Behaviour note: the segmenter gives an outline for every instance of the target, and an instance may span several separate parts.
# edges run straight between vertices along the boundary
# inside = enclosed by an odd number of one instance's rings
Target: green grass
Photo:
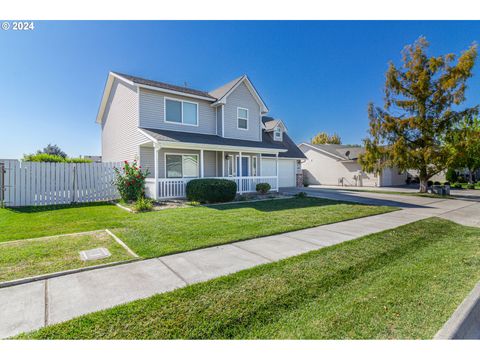
[[[133,214],[110,204],[90,206],[62,207],[49,209],[27,208],[16,210],[0,209],[0,242],[11,240],[108,228],[114,231],[134,252],[143,257],[151,257],[227,243],[239,240],[263,236],[335,222],[392,211],[395,208],[343,203],[331,200],[312,198],[294,198],[205,207],[201,206],[171,209],[145,213]]]
[[[63,234],[88,231],[123,226],[130,217],[128,212],[110,204],[102,203],[80,205],[28,207],[5,209],[0,208],[0,243],[5,241]]]
[[[342,203],[330,200],[313,198],[295,198],[291,199],[263,201],[226,205],[189,207],[142,214],[126,228],[116,230],[116,234],[123,240],[138,254],[145,257],[163,255],[246,239],[264,236],[316,226],[390,211],[394,208]]]
[[[264,265],[210,281],[84,316],[25,335],[19,338],[44,339],[241,339],[259,338],[278,339],[390,339],[411,338],[428,339],[433,337],[480,278],[480,229],[464,227],[436,217],[377,234],[372,235],[274,263]]]
[[[105,232],[90,234],[43,238],[36,240],[24,240],[0,243],[0,282],[49,273],[108,263],[117,261],[128,260],[132,258],[126,251]],[[79,255],[79,251],[86,250],[100,247],[105,247],[110,251],[111,256],[107,258],[99,260],[85,262],[80,260]]]

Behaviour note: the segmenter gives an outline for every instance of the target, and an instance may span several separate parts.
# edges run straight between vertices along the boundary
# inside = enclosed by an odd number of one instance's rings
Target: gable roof
[[[214,90],[209,92],[209,94],[218,100],[220,100],[238,83],[242,80],[245,75],[243,75],[229,82]]]
[[[245,74],[210,92],[190,88],[147,79],[118,72],[111,71],[108,75],[100,105],[97,115],[96,122],[100,123],[103,116],[110,92],[112,86],[115,78],[119,79],[131,85],[135,85],[146,88],[163,91],[175,94],[188,96],[205,100],[217,104],[225,103],[229,94],[235,90],[238,85],[244,82],[251,93],[260,106],[263,113],[268,112],[268,109],[253,85]]]
[[[240,84],[244,83],[257,102],[260,106],[262,113],[267,113],[269,110],[265,103],[250,80],[247,75],[242,75],[241,77],[237,78],[222,86],[210,92],[210,96],[211,95],[217,98],[216,104],[222,104],[226,103],[227,98]]]
[[[132,82],[136,84],[149,86],[157,88],[166,90],[170,90],[186,94],[199,96],[203,97],[208,98],[212,101],[216,101],[216,98],[212,96],[206,91],[198,90],[186,87],[179,86],[157,81],[145,79],[140,77],[124,74],[117,72],[112,72],[112,74],[116,75],[124,79],[130,80]]]
[[[360,154],[364,153],[365,149],[359,146],[342,145],[330,144],[315,144],[303,143],[299,145],[307,146],[319,151],[326,153],[337,158],[341,161],[353,161],[357,160]]]
[[[287,130],[287,128],[283,121],[280,119],[276,119],[272,117],[266,116],[262,116],[262,121],[264,125],[265,130],[268,131],[273,131],[277,125],[282,125],[285,130]]]
[[[227,147],[243,147],[268,150],[288,151],[288,148],[281,142],[276,142],[267,134],[263,131],[262,141],[257,141],[229,138],[225,138],[217,135],[196,133],[192,133],[180,131],[146,128],[139,128],[139,130],[151,139],[155,139],[155,141],[168,142],[174,142],[194,144],[202,144]]]

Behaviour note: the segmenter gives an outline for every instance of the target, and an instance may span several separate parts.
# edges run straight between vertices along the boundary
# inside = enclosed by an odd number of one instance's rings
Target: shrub
[[[458,176],[457,172],[453,169],[449,168],[447,171],[445,176],[447,181],[452,182],[456,182],[458,180]]]
[[[125,160],[124,165],[121,169],[114,168],[115,174],[115,179],[113,183],[117,188],[123,201],[136,201],[145,195],[144,194],[145,179],[149,173],[148,171],[143,171],[140,166],[138,166],[135,160],[131,165]]]
[[[256,191],[262,194],[266,194],[271,188],[270,184],[266,183],[258,183],[256,186]]]
[[[138,212],[147,211],[149,211],[153,209],[153,201],[150,199],[144,197],[140,197],[135,203],[133,207],[134,210]]]
[[[445,186],[450,186],[450,182],[447,181],[442,184]]]
[[[459,183],[455,183],[451,185],[453,186],[452,187],[456,189],[462,189],[462,185]]]
[[[65,158],[62,157],[58,155],[54,155],[42,153],[43,154],[36,154],[24,155],[23,161],[36,162],[54,162],[56,163],[65,162]]]
[[[92,163],[92,161],[91,159],[79,158],[68,158],[64,160],[68,163]]]
[[[188,182],[186,188],[186,196],[189,201],[197,201],[203,203],[207,203],[226,202],[234,200],[237,189],[236,183],[233,181],[225,179],[193,179]]]
[[[64,163],[62,162],[69,163],[89,163],[93,162],[89,159],[75,158],[65,158],[58,155],[48,154],[44,153],[40,153],[38,154],[34,154],[24,155],[23,161],[36,162],[47,162]]]
[[[300,198],[305,198],[307,197],[307,193],[303,192],[300,192],[296,194],[295,197]]]
[[[442,184],[438,181],[436,181],[432,184],[435,185],[440,185]]]
[[[475,189],[475,185],[470,183],[469,182],[466,186],[467,189]]]

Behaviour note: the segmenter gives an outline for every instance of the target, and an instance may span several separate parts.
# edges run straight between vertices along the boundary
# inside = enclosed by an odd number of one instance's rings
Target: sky
[[[480,39],[480,22],[400,21],[193,21],[178,22],[172,21],[137,22],[131,21],[67,21],[63,22],[35,22],[35,29],[27,31],[0,30],[0,158],[21,158],[23,154],[35,152],[50,143],[59,145],[69,156],[101,154],[99,126],[95,120],[108,72],[115,71],[179,85],[186,83],[190,87],[202,90],[212,90],[243,74],[247,74],[270,109],[269,115],[284,120],[289,134],[297,143],[310,140],[318,131],[337,132],[345,144],[358,144],[367,135],[368,125],[367,108],[369,101],[382,106],[384,77],[389,61],[400,64],[402,47],[425,35],[430,43],[430,55],[439,55],[452,52],[458,54]],[[468,85],[466,106],[480,103],[480,65],[477,64]]]

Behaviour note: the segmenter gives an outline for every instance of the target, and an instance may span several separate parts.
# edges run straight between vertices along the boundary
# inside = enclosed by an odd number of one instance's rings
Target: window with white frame
[[[198,103],[189,102],[165,98],[165,120],[166,122],[198,126]]]
[[[282,136],[283,136],[281,128],[278,125],[276,128],[275,126],[274,133],[274,140],[277,141],[282,141]]]
[[[166,178],[181,178],[198,177],[199,172],[198,159],[198,155],[194,154],[190,155],[172,154],[165,154],[165,160]]]
[[[237,125],[238,129],[248,130],[248,109],[244,108],[237,108]]]

